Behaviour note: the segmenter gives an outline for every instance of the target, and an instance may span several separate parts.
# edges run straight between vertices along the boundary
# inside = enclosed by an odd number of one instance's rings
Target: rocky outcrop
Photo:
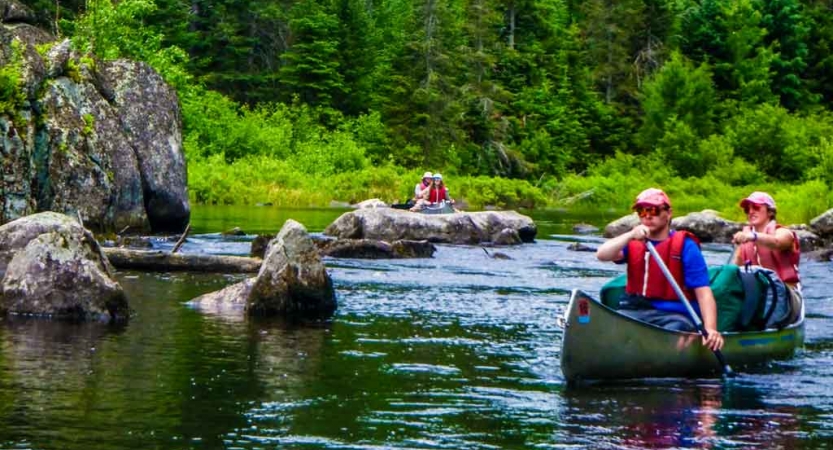
[[[595,226],[590,224],[582,223],[573,225],[573,233],[585,235],[588,234],[593,234],[598,233],[599,229]]]
[[[815,218],[811,220],[810,225],[813,231],[820,236],[827,237],[833,237],[833,209],[830,209]]]
[[[12,0],[0,0],[3,21],[0,25],[0,66],[12,67],[21,77],[12,94],[11,106],[0,112],[0,138],[3,152],[0,164],[4,176],[0,181],[0,224],[40,211],[60,211],[73,217],[80,216],[86,226],[101,230],[115,230],[130,226],[133,230],[182,231],[189,220],[190,210],[187,199],[185,162],[181,142],[181,117],[175,92],[146,64],[123,60],[102,62],[74,50],[68,40],[58,41],[46,32],[24,22],[31,20],[24,7]]]
[[[702,242],[731,242],[733,235],[742,229],[743,224],[736,222],[727,220],[720,217],[716,211],[710,210],[705,210],[701,212],[694,212],[681,217],[672,219],[672,227],[676,229],[688,231],[695,235]]]
[[[391,242],[399,240],[425,240],[436,243],[469,244],[492,243],[507,229],[515,230],[521,242],[533,242],[538,229],[532,219],[513,211],[492,211],[429,215],[388,208],[374,208],[372,209],[361,209],[343,214],[325,229],[324,234],[342,239],[367,239]]]
[[[192,300],[189,304],[209,312],[222,313],[244,313],[257,316],[272,315],[311,317],[327,317],[335,311],[337,305],[332,281],[325,269],[317,250],[306,230],[301,224],[292,220],[288,220],[274,239],[270,242],[258,275],[253,278]]]
[[[372,199],[367,199],[352,206],[357,209],[376,208],[387,208],[389,205],[383,201],[377,198]]]
[[[46,212],[19,219],[0,227],[0,312],[21,315],[32,315],[54,318],[114,320],[127,319],[129,312],[128,304],[121,286],[112,278],[112,270],[93,235],[74,220],[62,214]]]
[[[315,241],[322,255],[339,258],[376,259],[431,258],[436,250],[435,246],[427,241],[398,240],[391,243],[383,241],[363,239],[331,239]]]
[[[337,258],[378,259],[431,258],[436,250],[435,246],[427,241],[420,241],[400,240],[389,243],[384,241],[363,239],[339,239],[323,236],[317,236],[312,239],[321,255]],[[252,241],[250,256],[256,258],[264,258],[267,247],[275,235],[259,235]]]
[[[613,238],[631,230],[634,227],[640,223],[638,216],[635,214],[629,214],[610,223],[605,227],[603,235],[606,238]]]
[[[35,21],[35,14],[28,8],[15,1],[5,0],[0,0],[0,22],[7,23],[25,22],[32,23]]]
[[[522,242],[518,231],[512,228],[506,228],[496,233],[492,238],[492,244],[499,246],[517,245]]]

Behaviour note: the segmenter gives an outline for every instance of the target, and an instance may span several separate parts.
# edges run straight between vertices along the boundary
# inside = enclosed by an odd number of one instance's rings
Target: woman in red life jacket
[[[754,192],[741,201],[740,205],[746,213],[749,225],[733,236],[733,242],[738,245],[734,259],[735,264],[741,266],[747,264],[761,266],[775,271],[786,284],[794,289],[798,286],[800,281],[798,271],[800,255],[800,244],[795,232],[776,223],[776,206],[773,198],[765,192]]]
[[[414,207],[409,210],[414,211],[418,211],[427,206],[435,205],[444,202],[449,202],[453,204],[454,202],[449,195],[449,193],[443,182],[442,175],[438,173],[434,173],[432,180],[432,183],[429,188],[423,190],[422,195],[420,200],[418,200]]]
[[[673,288],[647,250],[645,239],[651,241],[679,286],[683,289],[688,301],[697,300],[692,306],[702,319],[707,335],[702,341],[704,345],[713,350],[720,350],[723,345],[723,338],[717,330],[717,307],[709,282],[708,269],[699,247],[699,241],[689,232],[671,230],[672,209],[669,198],[662,190],[651,188],[639,193],[633,206],[641,222],[631,230],[602,244],[597,251],[597,258],[602,261],[610,261],[627,264],[627,278],[626,293],[620,301],[620,312],[636,319],[679,331],[697,331]]]
[[[442,175],[436,172],[433,177],[433,184],[428,193],[427,199],[431,205],[438,204],[442,202],[447,202],[454,203],[449,194],[449,192],[443,181]]]

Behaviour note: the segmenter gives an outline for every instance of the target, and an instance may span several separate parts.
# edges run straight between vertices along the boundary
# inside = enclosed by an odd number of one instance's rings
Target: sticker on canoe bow
[[[590,322],[590,305],[588,299],[580,299],[578,305],[578,316],[577,321],[581,324],[586,324]]]

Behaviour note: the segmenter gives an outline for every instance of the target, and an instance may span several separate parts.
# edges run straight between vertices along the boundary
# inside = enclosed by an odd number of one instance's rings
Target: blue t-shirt
[[[710,285],[709,279],[708,268],[699,246],[690,238],[685,238],[681,255],[684,277],[684,283],[686,288],[693,289]],[[657,309],[674,311],[681,310],[681,313],[685,311],[684,306],[678,302],[651,301]],[[628,245],[623,250],[623,259],[616,262],[621,264],[627,262],[628,250]],[[697,301],[690,304],[697,310]],[[663,241],[651,241],[655,246]],[[676,232],[671,231],[669,238]]]

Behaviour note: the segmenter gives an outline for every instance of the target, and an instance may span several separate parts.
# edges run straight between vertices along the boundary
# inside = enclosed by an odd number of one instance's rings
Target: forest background
[[[679,212],[713,208],[736,220],[744,217],[736,202],[754,190],[767,190],[776,197],[781,222],[802,223],[833,206],[833,111],[833,0],[117,0],[28,0],[43,27],[62,37],[71,37],[76,49],[102,59],[129,58],[148,62],[177,90],[183,110],[184,139],[191,201],[212,204],[271,204],[283,206],[327,206],[333,200],[353,202],[376,197],[389,201],[405,200],[424,171],[442,171],[453,196],[475,209],[487,206],[627,209],[637,192],[650,185],[665,188]],[[0,69],[0,88],[16,79],[8,67]]]

